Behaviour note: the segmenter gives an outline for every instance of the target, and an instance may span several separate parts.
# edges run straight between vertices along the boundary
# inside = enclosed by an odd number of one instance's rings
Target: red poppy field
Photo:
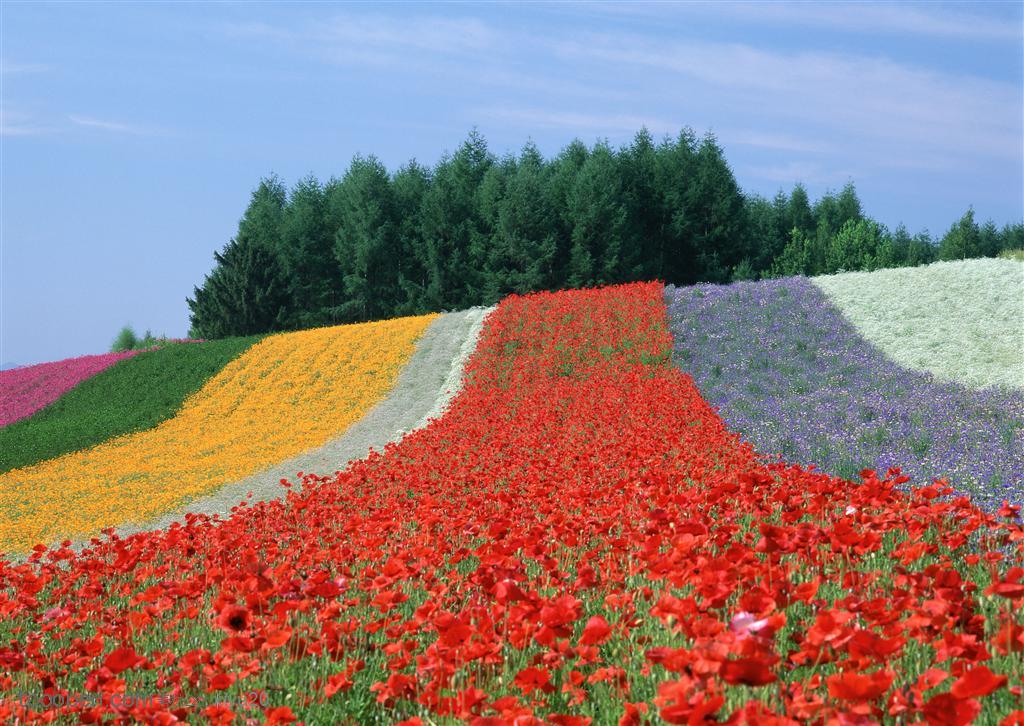
[[[866,472],[854,483],[793,466],[762,464],[670,362],[671,341],[660,284],[508,297],[488,319],[462,391],[444,417],[330,479],[308,475],[281,500],[237,507],[226,521],[193,514],[184,525],[122,539],[109,535],[82,552],[38,547],[27,563],[0,562],[0,713],[6,722],[421,723],[529,724],[752,723],[1024,723],[1024,528],[1013,506],[988,515],[937,484],[906,493],[899,472]]]

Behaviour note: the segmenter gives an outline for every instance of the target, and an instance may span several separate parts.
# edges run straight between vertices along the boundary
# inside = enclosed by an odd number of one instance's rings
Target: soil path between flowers
[[[251,503],[279,498],[287,491],[279,482],[284,478],[299,485],[296,474],[300,472],[327,475],[345,469],[350,462],[366,457],[371,449],[380,450],[388,443],[398,441],[407,433],[423,427],[431,419],[441,416],[461,387],[464,368],[474,350],[486,316],[495,308],[477,308],[440,315],[423,333],[409,362],[403,369],[392,391],[361,419],[323,446],[305,452],[263,471],[222,487],[217,491],[187,503],[174,511],[144,523],[127,523],[114,528],[121,538],[140,531],[165,528],[174,522],[183,520],[187,513],[218,514],[224,517],[252,491]],[[78,547],[85,546],[88,540],[83,540]]]

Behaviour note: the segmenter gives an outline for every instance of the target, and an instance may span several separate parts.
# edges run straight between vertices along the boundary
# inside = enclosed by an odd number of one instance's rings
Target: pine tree
[[[621,242],[626,221],[620,178],[613,153],[608,144],[603,142],[596,145],[581,168],[567,201],[572,243],[569,264],[569,285],[575,287],[618,282],[626,277],[622,257]]]
[[[288,282],[275,252],[262,243],[241,234],[235,239],[230,241],[223,251],[214,254],[216,265],[201,287],[194,288],[194,297],[186,300],[190,309],[191,337],[210,339],[267,332],[284,328],[289,298]]]
[[[849,181],[844,186],[842,190],[836,199],[836,204],[838,216],[838,226],[841,227],[850,221],[860,221],[863,217],[861,204],[856,192],[855,186],[853,182]]]
[[[387,169],[374,157],[355,156],[336,193],[339,216],[339,226],[335,236],[334,252],[339,268],[343,273],[343,302],[339,308],[343,320],[365,321],[390,317],[402,302],[399,265],[400,246],[397,239],[396,205]]]
[[[543,159],[534,144],[528,144],[524,149],[512,175],[508,178],[503,195],[498,204],[497,217],[487,263],[487,273],[484,293],[486,302],[495,302],[508,293],[525,293],[550,287],[554,281],[554,261],[556,250],[556,235],[555,212],[546,193],[546,171]]]
[[[627,279],[662,279],[664,275],[663,262],[659,253],[663,246],[663,237],[667,223],[664,214],[665,207],[658,188],[657,152],[651,134],[643,127],[635,136],[631,145],[621,150],[617,156],[622,180],[623,202],[626,213],[626,221],[622,246],[624,269]]]
[[[769,269],[773,260],[780,254],[786,243],[787,237],[783,231],[786,217],[787,196],[780,191],[771,202],[757,194],[746,197],[746,214],[748,221],[748,233],[750,240],[750,257],[745,258],[755,274]],[[747,276],[743,279],[753,279]]]
[[[482,137],[474,129],[455,155],[443,158],[434,170],[433,182],[424,198],[421,228],[428,255],[427,272],[429,281],[424,294],[425,303],[431,310],[458,309],[482,302],[479,271],[483,269],[486,247],[478,212],[477,195],[482,180],[493,160]]]
[[[707,134],[701,143],[695,160],[693,177],[686,206],[690,213],[694,242],[701,281],[726,282],[730,269],[749,255],[744,198],[734,177],[714,136]]]
[[[280,254],[289,283],[290,301],[290,324],[297,327],[306,327],[335,322],[334,312],[342,301],[342,276],[333,254],[335,231],[328,226],[327,202],[323,188],[313,176],[301,180],[293,187],[285,209],[281,233]]]
[[[275,174],[262,179],[251,195],[249,204],[239,224],[238,235],[262,246],[266,249],[276,250],[280,247],[284,217],[284,211],[287,201],[287,193],[284,185]]]
[[[981,227],[979,231],[978,241],[979,255],[986,257],[993,257],[997,256],[1001,249],[1001,244],[1000,233],[993,220],[988,220]]]
[[[396,239],[398,246],[399,285],[401,289],[401,300],[394,311],[399,315],[421,314],[429,310],[424,299],[429,280],[427,272],[429,262],[426,245],[422,235],[422,215],[423,202],[431,183],[430,171],[412,160],[395,174],[392,181],[396,226]]]
[[[770,274],[775,277],[783,277],[810,274],[812,263],[811,247],[812,243],[810,238],[798,228],[794,227],[791,231],[790,238],[779,257],[774,261]]]
[[[805,235],[812,235],[817,229],[817,213],[812,211],[807,192],[803,184],[797,183],[790,194],[787,207],[786,234],[788,238],[793,228],[797,228]],[[827,194],[820,203],[832,198]]]
[[[549,164],[546,176],[545,195],[554,214],[556,249],[553,263],[552,284],[557,287],[565,286],[570,275],[569,270],[572,242],[573,223],[569,214],[569,199],[580,172],[590,153],[586,146],[579,139],[575,139]]]
[[[955,260],[972,258],[980,256],[981,252],[980,245],[980,235],[978,226],[974,219],[974,212],[972,207],[957,221],[943,237],[939,244],[938,257],[942,260]]]
[[[877,224],[872,221],[863,219],[856,221],[850,218],[830,241],[825,253],[825,264],[822,272],[830,274],[842,271],[869,270],[876,268],[876,259],[880,237],[880,230]]]
[[[697,215],[691,208],[691,186],[694,180],[697,155],[697,141],[694,132],[685,127],[674,140],[666,140],[658,147],[657,162],[657,183],[666,221],[666,230],[661,239],[658,252],[659,264],[668,283],[687,284],[696,281],[699,276],[696,259],[694,235]]]

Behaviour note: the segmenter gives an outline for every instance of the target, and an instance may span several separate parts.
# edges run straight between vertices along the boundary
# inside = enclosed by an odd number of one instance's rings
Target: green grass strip
[[[258,336],[197,343],[173,344],[123,360],[74,387],[55,402],[32,416],[0,429],[0,473],[12,470],[93,446],[114,437],[151,428],[174,415],[187,397],[199,390],[206,381],[259,340]]]

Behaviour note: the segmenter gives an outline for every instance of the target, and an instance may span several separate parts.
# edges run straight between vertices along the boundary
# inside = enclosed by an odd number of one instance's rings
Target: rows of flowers
[[[785,464],[764,465],[702,399],[690,378],[670,364],[671,339],[659,284],[508,298],[489,318],[462,392],[442,419],[329,479],[305,475],[303,488],[280,500],[238,506],[224,522],[197,515],[165,531],[95,540],[85,553],[39,547],[28,562],[0,567],[0,718],[101,719],[278,723],[468,722],[476,724],[704,723],[874,722],[1018,723],[1024,671],[1024,531],[1012,506],[989,515],[935,484],[904,494],[897,471],[846,481]],[[10,695],[49,693],[51,707]],[[112,698],[141,692],[165,694],[166,700]]]
[[[175,414],[189,396],[196,393],[204,383],[257,341],[257,337],[219,339],[215,341],[161,340],[159,344],[82,381],[33,415],[0,428],[0,473],[24,467],[102,443],[117,436],[153,428]]]
[[[667,288],[667,298],[678,364],[692,375],[706,400],[717,406],[728,425],[766,455],[777,455],[792,463],[816,464],[827,472],[849,478],[865,467],[881,471],[899,465],[914,485],[927,485],[935,478],[946,478],[971,496],[975,503],[994,512],[1005,498],[1020,505],[1024,489],[1024,390],[1002,387],[975,390],[899,366],[865,340],[811,281],[800,277],[733,284]]]
[[[270,336],[252,346],[221,369],[169,419],[151,429],[114,438],[102,444],[0,475],[0,550],[26,551],[35,544],[95,534],[105,527],[144,521],[174,510],[179,505],[328,441],[359,419],[393,387],[399,373],[414,351],[415,342],[436,316],[427,315],[366,324],[330,327]]]
[[[30,416],[53,402],[70,389],[114,364],[139,352],[132,350],[122,352],[91,355],[0,371],[0,428]]]

